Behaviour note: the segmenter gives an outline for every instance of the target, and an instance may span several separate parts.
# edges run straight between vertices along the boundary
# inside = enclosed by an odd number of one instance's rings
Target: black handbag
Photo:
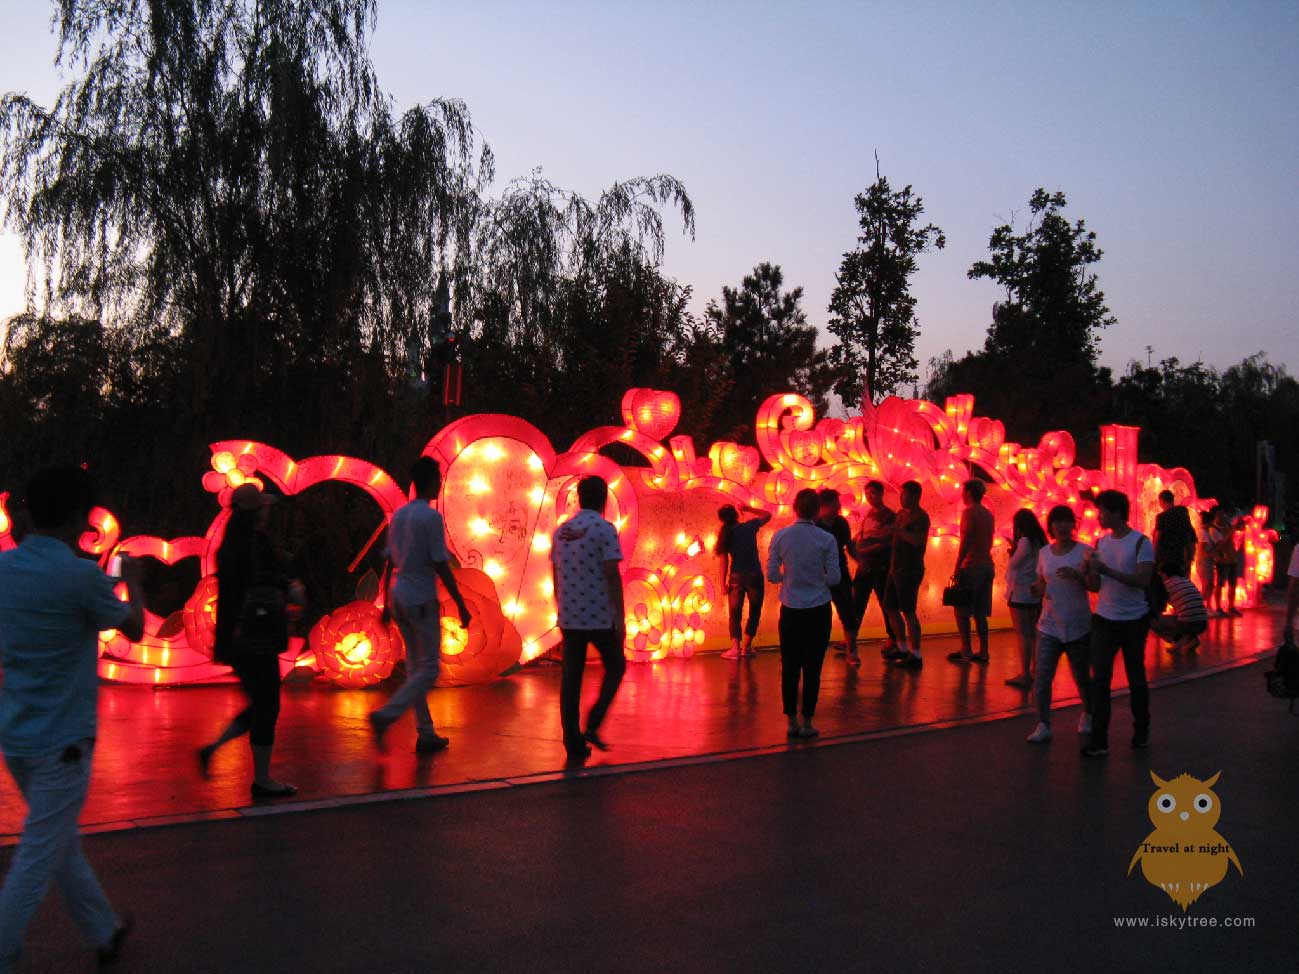
[[[972,592],[959,583],[958,577],[955,573],[950,580],[950,584],[944,588],[942,596],[942,605],[960,609],[969,607],[972,600]]]

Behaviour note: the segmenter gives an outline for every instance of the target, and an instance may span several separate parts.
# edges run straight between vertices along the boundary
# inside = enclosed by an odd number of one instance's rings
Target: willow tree
[[[170,366],[185,373],[189,395],[172,412],[213,431],[277,435],[300,431],[342,427],[364,415],[370,373],[355,364],[368,356],[382,364],[425,341],[439,269],[464,258],[493,162],[462,103],[439,99],[398,114],[379,87],[366,48],[376,15],[375,0],[59,0],[54,17],[59,62],[75,76],[48,108],[14,92],[0,100],[0,180],[6,224],[22,236],[44,314],[95,319],[137,335],[159,330],[178,350]]]

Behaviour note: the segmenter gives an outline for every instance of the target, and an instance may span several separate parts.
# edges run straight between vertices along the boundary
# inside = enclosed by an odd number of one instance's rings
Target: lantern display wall
[[[623,553],[628,659],[640,661],[679,657],[727,643],[727,611],[714,553],[720,504],[752,505],[770,512],[774,521],[759,534],[762,557],[774,531],[792,521],[792,499],[800,488],[834,489],[855,532],[869,480],[881,480],[893,508],[902,482],[918,480],[932,523],[919,616],[929,631],[951,630],[952,616],[940,603],[957,553],[961,482],[975,474],[991,482],[985,501],[998,523],[993,557],[1004,567],[1012,515],[1029,507],[1042,521],[1052,505],[1067,504],[1077,513],[1082,541],[1093,542],[1100,531],[1089,491],[1114,487],[1133,499],[1133,526],[1150,533],[1163,488],[1194,510],[1208,509],[1188,471],[1140,463],[1138,428],[1103,426],[1099,470],[1077,467],[1074,440],[1067,431],[1047,433],[1034,448],[1007,441],[1001,422],[973,415],[973,396],[953,396],[943,405],[891,397],[846,420],[816,417],[808,400],[793,394],[771,396],[757,413],[755,446],[720,441],[699,452],[690,437],[673,435],[680,417],[679,397],[663,390],[631,389],[622,399],[622,425],[593,428],[560,453],[537,427],[518,417],[483,413],[456,420],[433,437],[422,452],[438,460],[444,475],[439,501],[460,583],[475,615],[468,632],[459,628],[452,605],[444,603],[442,684],[478,683],[538,656],[559,643],[549,557],[552,533],[576,510],[575,484],[585,474],[601,475],[611,487],[606,516],[619,530]],[[359,487],[377,504],[383,527],[407,497],[389,473],[357,457],[329,456],[297,461],[270,446],[251,441],[216,442],[202,486],[214,495],[218,512],[202,537],[122,537],[117,516],[97,508],[80,547],[104,564],[118,552],[173,563],[197,558],[203,577],[182,611],[164,620],[149,612],[143,640],[133,644],[117,633],[102,634],[100,672],[106,680],[153,683],[201,682],[224,678],[229,671],[211,660],[215,557],[228,519],[230,493],[243,483],[272,484],[287,496],[333,480]],[[344,688],[369,686],[389,676],[404,652],[399,632],[380,621],[381,595],[334,608],[280,660],[282,671],[305,670]],[[1236,604],[1253,605],[1275,569],[1265,507],[1243,518],[1237,537],[1245,562]],[[769,597],[763,610],[759,640],[775,643],[778,599]],[[602,451],[615,443],[640,455],[642,464],[620,466]],[[0,550],[13,545],[10,519],[0,493]],[[1007,621],[1001,571],[994,592],[994,624]],[[862,632],[881,635],[882,621],[873,605]]]

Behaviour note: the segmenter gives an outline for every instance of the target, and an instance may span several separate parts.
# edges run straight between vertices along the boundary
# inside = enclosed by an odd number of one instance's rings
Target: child
[[[1160,566],[1159,572],[1168,594],[1168,601],[1172,611],[1152,620],[1151,627],[1157,634],[1172,644],[1170,652],[1186,651],[1193,652],[1200,643],[1199,635],[1206,631],[1208,615],[1202,595],[1192,582],[1183,574],[1184,569],[1178,563],[1170,561]]]

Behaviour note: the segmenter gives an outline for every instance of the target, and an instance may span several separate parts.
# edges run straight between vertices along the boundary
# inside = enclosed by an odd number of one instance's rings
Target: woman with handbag
[[[252,484],[243,484],[233,492],[230,517],[217,558],[218,587],[214,660],[231,666],[249,703],[215,740],[197,750],[200,772],[206,779],[211,758],[224,743],[248,733],[255,771],[250,793],[254,799],[287,797],[297,792],[295,787],[271,777],[270,766],[280,702],[279,655],[287,649],[288,633],[287,605],[291,594],[295,602],[302,602],[301,583],[286,580],[266,529],[269,507],[275,500]]]

